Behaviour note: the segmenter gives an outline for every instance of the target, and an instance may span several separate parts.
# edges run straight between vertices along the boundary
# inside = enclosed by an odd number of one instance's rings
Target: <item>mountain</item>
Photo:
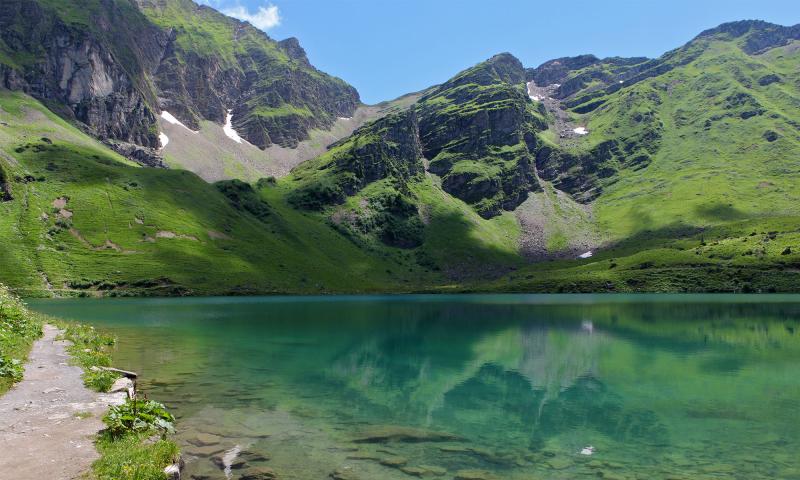
[[[330,128],[338,117],[350,117],[360,104],[357,91],[341,80],[322,73],[311,66],[296,38],[277,42],[249,24],[225,16],[211,8],[186,0],[94,0],[87,2],[44,0],[4,0],[0,23],[0,84],[12,90],[21,90],[41,100],[57,102],[65,113],[87,126],[93,135],[112,142],[118,151],[150,165],[159,164],[157,151],[160,146],[157,118],[163,110],[195,130],[203,119],[224,125],[230,111],[232,123],[243,138],[262,149],[274,144],[295,148],[315,128]]]
[[[100,0],[85,2],[3,0],[0,16],[0,180],[0,239],[11,247],[0,252],[0,280],[28,294],[84,295],[454,291],[791,291],[800,290],[800,213],[796,185],[800,176],[800,29],[755,21],[726,23],[655,59],[582,56],[556,59],[529,69],[505,52],[464,70],[442,84],[375,106],[362,105],[354,88],[313,68],[296,38],[277,42],[253,27],[187,0]]]

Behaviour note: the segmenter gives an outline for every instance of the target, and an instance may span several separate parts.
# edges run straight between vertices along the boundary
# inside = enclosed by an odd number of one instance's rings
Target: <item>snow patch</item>
[[[162,111],[160,116],[164,120],[174,125],[178,125],[196,134],[198,132],[190,129],[171,114],[167,111]]]
[[[530,99],[538,102],[543,100],[545,96],[542,96],[535,94],[533,88],[535,87],[535,83],[532,81],[527,83],[527,92]]]
[[[578,127],[573,129],[573,132],[578,135],[586,135],[589,133],[587,129],[584,127]]]
[[[223,128],[225,135],[234,141],[241,144],[242,143],[242,139],[233,127],[232,122],[232,110],[227,110],[226,122]]]
[[[343,120],[348,121],[352,119],[352,117],[336,117],[340,120]]]
[[[596,449],[592,446],[586,446],[588,447],[584,447],[580,452],[581,456],[582,455],[590,456],[594,454],[595,450]]]
[[[166,147],[169,142],[169,138],[168,137],[165,133],[161,132],[159,134],[160,145],[162,149]]]
[[[592,251],[588,251],[578,256],[578,258],[583,259],[587,259],[592,257],[593,256],[593,252]]]

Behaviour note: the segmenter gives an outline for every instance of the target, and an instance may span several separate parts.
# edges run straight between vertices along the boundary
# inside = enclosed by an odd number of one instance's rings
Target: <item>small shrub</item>
[[[154,401],[137,399],[133,400],[129,399],[124,404],[112,407],[103,419],[107,427],[106,431],[115,439],[133,433],[159,432],[163,436],[174,431],[174,417],[168,412],[163,404]]]
[[[83,379],[86,386],[98,392],[107,392],[110,390],[114,383],[120,376],[114,372],[103,370],[97,370],[93,371],[88,371],[83,375]]]
[[[14,383],[22,380],[24,368],[21,361],[17,359],[13,359],[6,357],[0,357],[0,377],[10,378]]]

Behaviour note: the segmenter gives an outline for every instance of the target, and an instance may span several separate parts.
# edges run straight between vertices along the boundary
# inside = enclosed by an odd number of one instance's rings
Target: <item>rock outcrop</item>
[[[158,147],[154,95],[144,87],[146,74],[158,61],[167,39],[164,33],[151,24],[134,8],[121,2],[104,1],[92,6],[64,5],[57,9],[49,4],[23,0],[7,0],[0,12],[0,48],[7,53],[7,59],[0,62],[0,83],[5,88],[22,91],[42,100],[64,104],[75,119],[85,124],[100,140],[112,139],[148,147]],[[68,20],[74,9],[82,9],[82,15],[93,20],[88,24]]]
[[[417,117],[413,108],[409,110],[384,117],[359,129],[350,137],[332,145],[327,153],[318,159],[304,163],[293,172],[300,186],[290,197],[290,201],[296,206],[307,209],[319,209],[325,206],[341,203],[348,196],[354,194],[372,182],[385,179],[392,179],[400,188],[412,178],[421,174],[424,170]]]
[[[540,188],[535,177],[533,153],[537,147],[536,131],[547,128],[542,112],[535,107],[524,90],[525,71],[519,60],[509,54],[500,54],[464,72],[422,97],[417,105],[423,153],[430,162],[430,171],[442,177],[443,188],[449,193],[473,205],[480,214],[487,218],[499,214],[503,209],[512,210],[526,199],[529,192]]]
[[[264,149],[273,143],[293,148],[315,128],[330,128],[338,116],[350,117],[360,103],[357,91],[341,80],[317,71],[310,63],[296,38],[277,42],[253,26],[187,0],[153,0],[81,2],[70,0],[58,4],[36,0],[7,0],[0,12],[0,85],[67,108],[61,113],[82,123],[100,140],[144,147],[150,151],[127,146],[116,151],[133,151],[135,160],[146,165],[162,165],[156,158],[159,145],[157,115],[164,109],[195,130],[203,119],[223,123],[231,110],[235,127],[243,138]]]
[[[296,169],[295,177],[300,178],[302,187],[293,197],[295,205],[305,208],[317,208],[342,202],[346,196],[354,194],[370,183],[388,178],[401,186],[423,171],[422,157],[429,160],[429,171],[441,176],[444,190],[474,206],[481,215],[487,218],[497,215],[503,210],[512,210],[526,199],[529,192],[540,188],[535,173],[536,131],[547,128],[543,113],[532,103],[525,92],[525,71],[520,62],[510,54],[501,54],[463,72],[444,84],[431,90],[404,112],[388,116],[358,130],[350,137],[331,146],[331,150],[318,161]]]

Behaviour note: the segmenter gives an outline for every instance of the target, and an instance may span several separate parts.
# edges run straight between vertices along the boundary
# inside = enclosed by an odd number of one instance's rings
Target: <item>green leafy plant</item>
[[[83,375],[83,379],[86,386],[96,391],[103,392],[107,392],[110,390],[114,383],[120,376],[114,372],[105,370],[98,370],[96,371],[88,371]]]
[[[5,286],[0,283],[0,395],[9,389],[13,383],[22,380],[24,370],[23,363],[34,340],[42,335],[41,322],[38,316],[28,311],[24,303]]]
[[[23,367],[22,362],[18,359],[13,359],[6,357],[0,357],[0,377],[4,377],[11,378],[15,383],[21,380],[23,376]]]
[[[173,422],[174,418],[167,410],[163,404],[151,400],[128,399],[124,404],[112,407],[103,419],[107,427],[107,431],[112,437],[117,438],[130,433],[158,432],[164,435],[174,432]]]

